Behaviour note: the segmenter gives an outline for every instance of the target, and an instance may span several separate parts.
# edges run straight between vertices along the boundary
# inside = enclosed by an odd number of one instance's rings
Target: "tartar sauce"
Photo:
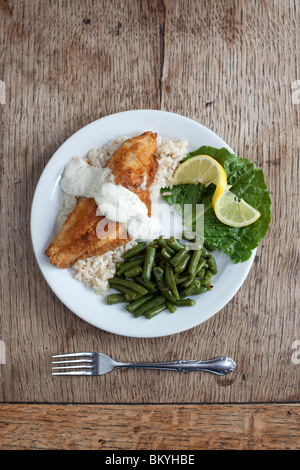
[[[84,159],[79,158],[75,158],[66,165],[61,181],[61,188],[65,193],[77,196],[94,198],[101,214],[111,221],[122,223],[126,228],[129,235],[132,239],[143,240],[151,240],[155,238],[160,234],[161,226],[160,221],[156,218],[148,216],[148,210],[146,206],[136,194],[121,185],[117,185],[111,181],[113,176],[109,168],[100,168],[89,165]]]

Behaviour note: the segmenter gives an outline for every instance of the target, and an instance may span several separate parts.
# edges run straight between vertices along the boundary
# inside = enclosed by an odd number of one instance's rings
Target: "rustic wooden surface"
[[[63,408],[47,408],[48,403],[105,404],[96,408],[99,417],[108,404],[129,404],[118,409],[129,419],[133,404],[140,404],[134,413],[143,414],[143,404],[155,404],[159,414],[165,403],[168,410],[174,409],[173,429],[179,412],[190,421],[189,407],[195,404],[235,404],[233,416],[231,406],[223,409],[229,414],[236,445],[247,446],[261,434],[249,435],[243,421],[244,436],[236,437],[234,423],[257,415],[249,405],[282,403],[299,414],[300,361],[292,360],[296,340],[300,340],[298,268],[299,240],[299,96],[293,92],[293,84],[299,77],[299,45],[300,3],[296,0],[166,0],[56,1],[39,0],[32,2],[0,0],[1,81],[5,82],[5,102],[0,105],[1,185],[1,290],[0,340],[6,345],[6,363],[0,366],[0,402],[10,405],[0,407],[3,447],[18,447],[18,439],[3,436],[7,431],[16,432],[22,446],[21,432],[16,417],[28,411],[29,420],[33,415],[29,403],[43,404],[36,414],[50,413],[54,422]],[[166,110],[187,116],[207,126],[219,135],[241,156],[248,157],[264,170],[272,201],[272,222],[268,233],[258,250],[255,262],[245,283],[231,302],[210,320],[189,331],[174,336],[152,339],[124,338],[101,331],[85,323],[64,307],[46,284],[35,262],[30,239],[30,209],[35,187],[42,171],[56,149],[74,132],[95,119],[119,111],[144,108]],[[237,361],[237,369],[232,375],[222,378],[208,374],[183,374],[154,371],[118,371],[106,376],[90,378],[52,378],[50,371],[51,353],[81,350],[102,350],[118,359],[159,361],[190,357],[203,359],[225,353]],[[287,428],[291,414],[284,412],[277,424],[288,446],[296,445]],[[197,413],[210,415],[215,408],[198,406]],[[273,425],[270,404],[263,419]],[[85,415],[95,407],[84,406]],[[279,445],[279,437],[267,444]],[[263,446],[269,434],[261,437]]]
[[[0,449],[5,450],[50,450],[62,449],[67,450],[104,450],[174,450],[183,452],[190,450],[220,450],[224,449],[243,450],[300,450],[300,437],[299,422],[300,416],[298,404],[255,405],[192,405],[137,405],[133,406],[119,405],[50,405],[46,406],[33,404],[26,405],[0,405],[0,428],[6,431],[0,433]]]

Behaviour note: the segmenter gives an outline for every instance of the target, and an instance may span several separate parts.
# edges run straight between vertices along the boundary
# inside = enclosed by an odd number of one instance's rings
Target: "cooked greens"
[[[258,169],[249,159],[239,157],[231,153],[225,148],[218,149],[206,146],[202,146],[197,150],[188,154],[181,162],[200,154],[208,155],[217,160],[223,167],[226,173],[228,183],[231,187],[230,191],[238,197],[243,199],[261,213],[259,219],[252,224],[245,227],[231,227],[220,222],[215,215],[212,205],[212,198],[216,186],[212,184],[206,187],[201,184],[180,184],[171,188],[172,195],[163,195],[166,191],[171,192],[168,188],[161,188],[161,196],[169,205],[179,208],[182,216],[184,204],[192,204],[195,209],[197,204],[204,204],[204,242],[208,245],[219,249],[229,255],[233,263],[243,262],[250,258],[253,249],[257,247],[267,232],[271,218],[271,201],[262,170]]]
[[[136,318],[142,316],[150,319],[165,310],[174,313],[178,307],[195,305],[195,300],[188,297],[199,295],[213,288],[212,278],[217,272],[217,265],[211,250],[203,246],[198,249],[189,249],[190,245],[181,243],[178,239],[172,237],[165,239],[161,236],[148,244],[140,243],[123,255],[124,260],[116,264],[116,275],[109,280],[109,285],[119,293],[107,295],[107,304],[112,305],[118,303],[128,303],[125,307]]]

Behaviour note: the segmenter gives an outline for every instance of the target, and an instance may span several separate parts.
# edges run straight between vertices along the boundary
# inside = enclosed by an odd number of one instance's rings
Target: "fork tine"
[[[52,364],[57,364],[57,366],[52,366],[52,375],[94,375],[95,362],[95,354],[91,352],[82,352],[80,353],[72,353],[53,355],[52,358],[59,360],[52,361]],[[79,359],[73,359],[77,357]],[[78,370],[72,370],[76,368]]]
[[[82,352],[80,353],[70,353],[57,355],[53,355],[52,358],[60,358],[77,357],[93,357],[94,355],[94,353],[90,352]]]
[[[84,363],[93,363],[93,359],[79,359],[75,360],[64,360],[52,361],[52,364],[55,364],[76,363],[80,366],[81,365],[83,366]]]
[[[77,368],[86,369],[93,369],[94,367],[94,365],[72,365],[66,366],[68,365],[64,365],[60,366],[56,366],[52,367],[52,371],[54,369],[79,369]]]
[[[81,376],[89,375],[93,375],[93,371],[87,371],[83,370],[81,371],[76,371],[58,372],[52,372],[53,377],[54,376],[63,375],[83,375]]]

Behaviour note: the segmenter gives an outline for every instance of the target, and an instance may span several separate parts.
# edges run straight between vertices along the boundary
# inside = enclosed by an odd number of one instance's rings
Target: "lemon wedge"
[[[196,184],[201,183],[207,186],[212,183],[216,185],[219,196],[227,188],[227,177],[224,168],[213,158],[207,155],[198,155],[191,158],[179,165],[174,174],[173,179],[173,185],[184,184]]]
[[[173,177],[173,185],[186,184],[196,184],[200,183],[206,186],[212,183],[217,185],[212,200],[213,208],[217,218],[224,224],[234,227],[243,227],[251,224],[257,220],[262,214],[242,199],[238,199],[236,195],[229,191],[230,187],[227,183],[227,177],[224,168],[213,158],[207,155],[197,155],[187,160],[178,166]]]
[[[242,227],[247,226],[251,224],[257,220],[261,215],[259,211],[258,211],[242,199],[238,199],[237,196],[230,191],[226,189],[221,195],[217,195],[215,191],[212,201],[213,207],[217,218],[223,223],[230,226],[235,227]]]

